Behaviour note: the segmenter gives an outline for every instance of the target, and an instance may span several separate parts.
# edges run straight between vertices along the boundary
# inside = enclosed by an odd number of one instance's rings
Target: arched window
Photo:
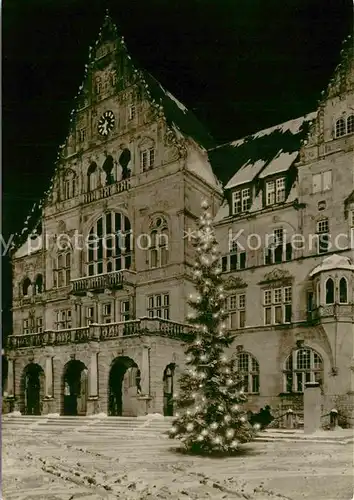
[[[107,186],[108,185],[112,184],[115,182],[114,175],[114,163],[112,155],[108,155],[105,160],[103,165],[102,168],[105,173],[106,177],[105,181]]]
[[[349,134],[354,133],[354,114],[352,114],[348,116],[347,121],[347,134]]]
[[[286,393],[295,392],[302,393],[305,388],[305,384],[309,382],[318,382],[321,384],[323,380],[323,362],[321,357],[317,352],[310,348],[304,348],[294,350],[286,360],[284,374],[284,388]]]
[[[38,274],[35,280],[34,288],[34,292],[35,294],[39,294],[43,292],[43,276],[40,274]]]
[[[341,118],[337,120],[335,126],[335,137],[337,138],[345,135],[346,133],[346,122],[344,118]]]
[[[121,178],[123,180],[129,178],[131,173],[130,169],[128,167],[129,164],[131,159],[131,154],[129,150],[130,149],[124,148],[119,158],[119,163],[122,169],[122,173]]]
[[[87,191],[91,191],[95,190],[98,186],[98,173],[97,164],[94,162],[92,162],[89,167],[87,173]]]
[[[76,177],[75,172],[69,170],[66,174],[64,178],[63,191],[63,200],[66,200],[76,196],[76,188],[77,190],[76,181]]]
[[[88,243],[87,275],[91,276],[131,268],[133,248],[132,233],[130,222],[128,218],[120,213],[114,212],[110,212],[99,218],[91,229],[89,235]]]
[[[169,255],[169,239],[167,222],[161,217],[157,217],[150,226],[151,231],[150,236],[150,240],[149,253],[150,251],[149,262],[150,268],[154,268],[163,266],[168,263]]]
[[[326,304],[333,304],[334,302],[334,282],[332,278],[328,278],[326,282]]]
[[[28,296],[30,294],[31,288],[31,282],[29,278],[28,277],[24,279],[22,286],[22,291],[24,296]]]
[[[242,352],[236,356],[236,369],[239,374],[243,377],[244,385],[244,391],[247,393],[259,393],[260,388],[259,377],[259,364],[257,360],[250,354],[246,352]]]
[[[53,287],[57,288],[69,286],[71,277],[71,252],[65,252],[58,255],[55,261],[54,259],[53,270]]]
[[[340,279],[339,286],[339,302],[342,304],[344,304],[348,302],[348,286],[347,281],[345,277],[343,277]]]

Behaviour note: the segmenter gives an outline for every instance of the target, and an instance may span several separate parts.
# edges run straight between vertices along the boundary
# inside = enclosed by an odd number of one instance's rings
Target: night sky
[[[218,142],[226,142],[316,109],[317,102],[338,63],[342,42],[353,30],[353,0],[135,0],[125,1],[81,0],[5,0],[2,11],[3,50],[2,143],[3,221],[2,232],[5,237],[22,229],[27,212],[48,186],[59,146],[65,139],[74,98],[82,80],[89,47],[95,41],[107,7],[134,58],[203,121]],[[8,266],[3,267],[3,309],[7,309],[10,303]],[[3,329],[8,329],[6,314]]]

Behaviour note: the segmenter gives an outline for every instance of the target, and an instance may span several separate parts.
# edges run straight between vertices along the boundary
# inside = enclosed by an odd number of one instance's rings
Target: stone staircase
[[[168,439],[167,433],[171,426],[174,417],[163,417],[159,415],[150,415],[146,417],[113,417],[95,416],[85,417],[55,416],[24,416],[2,415],[2,430],[4,434],[29,431],[48,436],[48,437],[63,434],[71,434],[73,439],[85,433],[85,439],[96,438],[129,442],[133,441],[141,446],[143,439],[145,444],[153,442],[166,446],[173,446],[173,441]],[[290,430],[284,429],[268,429],[258,433],[255,442],[308,442],[346,444],[350,444],[354,442],[352,430],[328,431],[321,431],[311,435],[305,435],[301,429]]]

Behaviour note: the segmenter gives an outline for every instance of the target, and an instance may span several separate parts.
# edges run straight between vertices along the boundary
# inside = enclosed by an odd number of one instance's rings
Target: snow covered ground
[[[192,457],[170,449],[177,443],[147,430],[145,435],[127,431],[125,437],[111,429],[98,429],[95,423],[91,426],[79,429],[62,427],[49,432],[31,425],[21,430],[8,427],[4,422],[2,435],[3,473],[2,481],[3,499],[10,500],[89,500],[107,499],[146,500],[151,499],[190,500],[247,498],[257,500],[351,500],[353,496],[353,448],[349,445],[305,443],[265,443],[257,442],[246,445],[238,457],[224,459]]]

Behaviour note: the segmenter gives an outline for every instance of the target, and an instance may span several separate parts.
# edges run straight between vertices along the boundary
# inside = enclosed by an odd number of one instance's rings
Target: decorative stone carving
[[[244,288],[248,286],[246,282],[244,282],[241,278],[237,277],[229,277],[226,281],[225,279],[224,285],[225,289],[229,290],[233,289]]]
[[[293,277],[287,270],[276,268],[275,269],[265,275],[264,278],[260,283],[267,283],[277,281],[288,281],[294,278]]]

